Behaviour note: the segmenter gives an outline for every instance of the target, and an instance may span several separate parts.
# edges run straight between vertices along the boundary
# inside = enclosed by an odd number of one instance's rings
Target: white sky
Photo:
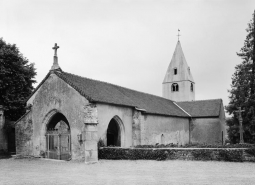
[[[234,67],[242,61],[236,54],[242,47],[247,34],[245,30],[255,8],[255,0],[178,0],[174,1],[166,0],[100,0],[85,0],[81,1],[75,0],[0,0],[0,36],[8,43],[15,43],[26,58],[35,64],[37,71],[36,79],[38,83],[43,79],[50,69],[53,63],[53,47],[55,42],[61,47],[58,51],[59,64],[64,71],[82,76],[115,84],[136,90],[156,95],[161,96],[163,79],[173,54],[177,41],[177,29],[181,30],[180,40],[185,57],[190,68],[196,84],[196,100],[221,98],[226,106],[229,102],[227,89],[230,89],[231,77],[234,72]]]

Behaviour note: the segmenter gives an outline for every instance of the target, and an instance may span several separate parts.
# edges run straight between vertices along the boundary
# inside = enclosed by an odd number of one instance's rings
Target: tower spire
[[[55,70],[60,69],[61,71],[61,69],[58,63],[57,50],[57,49],[61,48],[59,46],[58,47],[56,42],[53,48],[52,48],[54,51],[54,60],[53,64],[51,68],[51,70]]]
[[[182,36],[179,34],[180,30],[178,28],[178,36],[177,34],[178,38],[178,42],[179,40],[179,36]]]
[[[193,78],[189,67],[186,61],[181,45],[180,41],[178,40],[177,44],[170,63],[167,70],[162,86],[163,93],[162,91],[162,93],[163,97],[174,101],[191,101],[195,100],[195,83]],[[178,35],[179,37],[179,32]]]

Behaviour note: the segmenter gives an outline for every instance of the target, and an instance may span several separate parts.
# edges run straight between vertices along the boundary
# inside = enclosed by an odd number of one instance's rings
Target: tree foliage
[[[34,78],[36,74],[34,64],[29,62],[20,52],[15,44],[8,44],[0,37],[0,101],[3,105],[5,110],[5,118],[11,121],[15,121],[21,117],[25,112],[25,102],[26,98],[30,95],[33,89],[33,83],[35,83]]]
[[[250,142],[254,143],[255,141],[255,81],[255,49],[254,45],[255,31],[255,11],[254,11],[252,20],[248,23],[247,34],[244,44],[240,51],[237,55],[242,58],[242,63],[235,67],[235,72],[232,77],[231,91],[229,89],[230,97],[230,102],[226,109],[228,113],[232,114],[232,118],[227,120],[227,125],[229,126],[228,133],[230,141],[234,143],[239,142],[240,132],[239,134],[239,129],[238,114],[233,112],[237,110],[237,107],[241,107],[244,111],[242,114],[243,121],[244,137],[244,142]]]

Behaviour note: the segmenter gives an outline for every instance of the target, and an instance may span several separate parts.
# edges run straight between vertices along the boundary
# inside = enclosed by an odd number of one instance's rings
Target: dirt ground
[[[75,162],[57,161],[41,159],[17,159],[12,158],[8,159],[0,159],[0,185],[11,184],[20,185],[24,184],[28,185],[33,184],[45,184],[50,185],[61,184],[65,185],[96,184],[119,184],[121,185],[130,184],[197,184],[255,184],[255,163],[241,163],[221,162],[209,161],[205,162],[199,161],[148,161],[142,160],[136,161],[120,160],[116,161],[108,160],[101,160],[96,164],[85,165],[83,162]]]

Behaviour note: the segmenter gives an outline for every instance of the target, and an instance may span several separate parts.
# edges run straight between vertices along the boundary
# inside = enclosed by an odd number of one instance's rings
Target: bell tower
[[[179,39],[178,40],[173,56],[167,70],[162,86],[162,93],[163,97],[174,101],[194,101],[195,99],[195,83],[191,73],[190,68],[187,63],[183,52],[182,49]],[[179,33],[178,36],[179,37]]]

